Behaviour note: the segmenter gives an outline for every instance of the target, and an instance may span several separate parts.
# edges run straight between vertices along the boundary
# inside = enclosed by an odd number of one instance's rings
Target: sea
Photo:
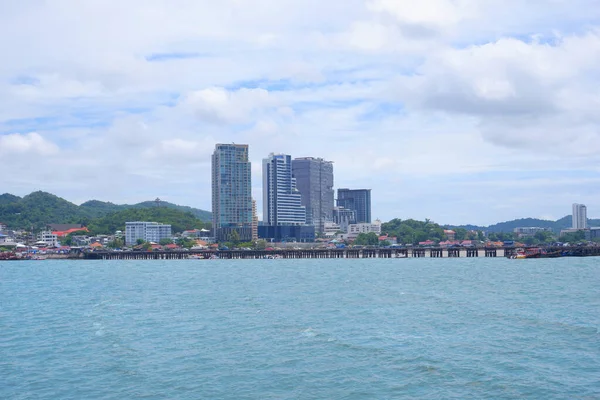
[[[498,258],[420,259],[187,260],[174,261],[0,261],[0,399],[486,399],[600,399],[600,258],[571,258],[524,260]]]

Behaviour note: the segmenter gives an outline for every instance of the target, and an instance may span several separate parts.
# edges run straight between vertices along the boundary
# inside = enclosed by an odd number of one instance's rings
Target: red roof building
[[[72,233],[77,232],[85,232],[89,233],[89,231],[87,227],[84,227],[80,228],[74,228],[63,231],[54,231],[51,233],[59,237],[64,237]]]

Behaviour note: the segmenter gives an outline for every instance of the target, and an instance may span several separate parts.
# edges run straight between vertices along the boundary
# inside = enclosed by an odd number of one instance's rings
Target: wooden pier
[[[428,258],[489,257],[503,257],[508,255],[507,249],[501,248],[453,248],[449,249],[441,248],[385,248],[359,249],[346,248],[342,249],[309,249],[261,250],[216,250],[160,251],[143,251],[121,252],[100,251],[84,252],[84,259],[111,260],[179,260],[192,258],[205,259],[266,259],[270,258],[293,259],[333,259],[384,258]]]
[[[382,258],[386,259],[397,258],[441,258],[510,257],[516,254],[518,248],[510,247],[466,248],[416,248],[368,248],[356,249],[352,248],[334,249],[294,249],[268,250],[201,250],[169,251],[126,251],[122,252],[102,251],[83,252],[83,259],[108,260],[180,260],[193,258],[200,259],[269,259],[273,258],[290,259],[341,259]],[[547,253],[558,253],[562,257],[575,257],[600,256],[600,246],[579,246],[575,247],[543,247]]]

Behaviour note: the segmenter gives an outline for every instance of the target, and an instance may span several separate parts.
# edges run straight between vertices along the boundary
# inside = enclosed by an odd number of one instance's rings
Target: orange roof
[[[103,247],[103,245],[97,242],[90,244],[90,247],[98,248]]]
[[[82,231],[89,232],[88,228],[87,227],[84,227],[80,228],[74,228],[64,231],[56,231],[52,232],[53,234],[59,236],[57,237],[62,237],[66,236],[71,233],[79,231]]]

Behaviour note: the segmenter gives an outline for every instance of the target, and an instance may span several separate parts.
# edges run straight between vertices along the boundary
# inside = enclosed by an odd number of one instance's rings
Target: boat
[[[8,252],[0,252],[0,261],[10,261],[19,260],[22,259],[15,254],[16,253]]]
[[[561,257],[563,254],[559,251],[548,252],[546,249],[537,247],[532,248],[520,249],[514,255],[509,258],[516,259],[521,259],[542,258],[554,258]]]

